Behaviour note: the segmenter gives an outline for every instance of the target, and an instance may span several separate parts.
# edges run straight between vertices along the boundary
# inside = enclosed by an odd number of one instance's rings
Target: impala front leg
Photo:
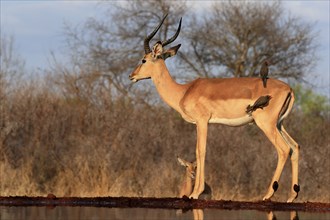
[[[207,132],[207,127],[208,123],[207,120],[205,121],[198,122],[196,123],[197,129],[197,135],[196,156],[196,163],[197,161],[196,176],[194,189],[189,198],[198,199],[199,195],[204,191],[204,181],[205,183],[204,176],[204,171],[206,150]]]

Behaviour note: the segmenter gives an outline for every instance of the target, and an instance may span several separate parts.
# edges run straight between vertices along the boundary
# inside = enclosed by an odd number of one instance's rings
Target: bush
[[[161,105],[140,105],[135,108],[125,96],[103,101],[104,105],[96,105],[88,101],[64,97],[45,88],[36,89],[31,85],[19,89],[15,94],[7,95],[2,103],[0,148],[1,196],[25,195],[29,196],[46,195],[51,192],[57,196],[126,196],[173,197],[178,195],[178,188],[185,173],[176,161],[176,155],[189,160],[194,160],[196,135],[195,126],[187,123],[175,112]],[[206,162],[206,180],[212,188],[214,199],[249,200],[260,200],[266,191],[276,166],[277,158],[275,149],[261,131],[254,125],[235,128],[211,124],[209,128]],[[284,123],[289,132],[301,146],[300,171],[301,192],[297,201],[308,201],[329,202],[329,191],[330,179],[328,171],[329,161],[325,155],[329,155],[327,132],[329,128],[329,118],[325,118],[317,123],[311,125],[312,129],[303,129],[306,124],[311,123],[309,116],[296,109]],[[291,180],[288,162],[280,182],[280,189],[275,195],[274,200],[285,201],[290,189]]]

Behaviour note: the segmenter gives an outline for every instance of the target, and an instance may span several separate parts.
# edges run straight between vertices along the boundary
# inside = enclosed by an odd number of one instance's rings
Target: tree
[[[329,114],[330,110],[329,99],[325,96],[320,95],[313,92],[311,89],[305,88],[302,85],[298,84],[299,85],[294,86],[295,97],[296,103],[298,107],[301,111],[305,117],[311,118],[315,119],[316,118],[323,120],[327,118],[329,119]]]
[[[272,63],[270,77],[285,78],[290,78],[296,80],[302,80],[305,73],[315,62],[315,52],[314,37],[311,24],[304,23],[298,18],[287,16],[281,5],[281,2],[228,1],[222,2],[222,1],[214,4],[210,12],[201,19],[194,18],[190,20],[189,30],[184,39],[189,39],[191,46],[186,48],[180,55],[186,68],[198,75],[204,77],[232,76],[237,77],[250,77],[258,74],[262,62],[268,60]]]
[[[11,107],[13,104],[13,98],[17,93],[18,89],[22,82],[20,80],[24,73],[25,69],[25,61],[16,51],[14,37],[12,36],[1,35],[0,46],[0,159],[1,161],[2,155],[6,155],[9,162],[15,167],[20,161],[21,155],[17,147],[10,147],[4,144],[6,139],[12,131],[16,129],[18,123],[14,123],[10,117]]]
[[[23,58],[18,54],[16,53],[15,48],[15,41],[13,36],[11,36],[1,35],[0,46],[0,98],[4,95],[10,92],[18,82],[19,80],[22,76],[24,72],[25,68],[25,62]]]
[[[270,61],[270,77],[302,81],[304,75],[313,65],[316,59],[314,55],[316,46],[314,42],[315,37],[311,25],[303,22],[298,18],[287,16],[280,2],[258,2],[242,1],[216,2],[207,14],[204,12],[203,17],[197,16],[197,12],[187,10],[190,2],[180,1],[145,1],[140,0],[131,2],[109,2],[101,3],[105,11],[105,18],[100,19],[90,18],[81,26],[66,26],[67,45],[73,65],[71,69],[66,68],[55,72],[63,72],[62,84],[66,86],[68,91],[80,97],[93,97],[97,100],[100,95],[100,88],[112,97],[120,95],[142,102],[147,98],[139,99],[140,96],[151,96],[149,84],[143,84],[143,88],[140,86],[132,87],[127,77],[143,56],[143,41],[149,32],[154,29],[165,14],[169,14],[162,27],[152,41],[151,44],[159,40],[167,39],[175,33],[180,17],[184,17],[181,33],[176,41],[183,44],[174,62],[181,62],[176,67],[175,76],[183,79],[199,77],[250,77],[258,74],[262,62],[266,60]]]

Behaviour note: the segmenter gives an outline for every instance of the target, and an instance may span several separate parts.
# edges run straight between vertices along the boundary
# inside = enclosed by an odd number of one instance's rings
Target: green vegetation
[[[301,111],[305,116],[309,116],[316,117],[322,119],[327,116],[328,113],[329,115],[330,108],[329,101],[329,97],[324,96],[314,93],[313,90],[304,88],[302,85],[298,84],[294,88],[296,100],[296,103],[299,107]]]

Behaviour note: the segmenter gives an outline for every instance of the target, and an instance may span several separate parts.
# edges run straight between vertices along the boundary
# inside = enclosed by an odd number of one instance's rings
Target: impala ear
[[[152,57],[155,59],[160,58],[162,56],[163,50],[162,43],[159,41],[153,46],[152,51]]]
[[[172,47],[164,52],[162,56],[165,61],[166,59],[173,56],[177,54],[178,51],[181,46],[181,44],[179,44],[177,45],[173,47]]]
[[[188,162],[183,159],[182,159],[179,157],[177,157],[177,159],[180,164],[181,165],[187,167],[188,166]]]

